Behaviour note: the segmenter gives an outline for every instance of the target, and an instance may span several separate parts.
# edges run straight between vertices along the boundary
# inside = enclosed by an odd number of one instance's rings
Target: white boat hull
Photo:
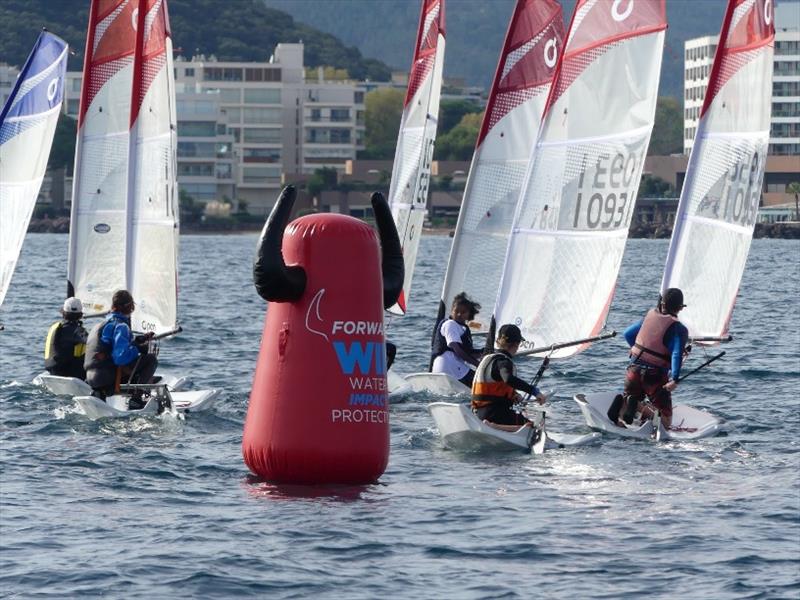
[[[408,382],[406,381],[404,376],[391,369],[387,370],[387,380],[388,392],[390,399],[394,396],[401,396],[413,392],[413,390]]]
[[[673,428],[667,429],[661,424],[656,428],[651,421],[647,421],[643,424],[638,426],[621,427],[611,422],[607,416],[607,412],[617,392],[602,392],[590,394],[577,394],[574,399],[580,408],[588,426],[596,430],[622,437],[641,439],[676,440],[688,440],[699,439],[715,435],[720,431],[721,423],[718,419],[709,413],[681,404],[673,406],[672,424]]]
[[[464,451],[503,450],[519,450],[530,451],[536,431],[532,428],[524,426],[516,431],[505,431],[497,429],[485,423],[474,414],[467,404],[437,402],[429,404],[427,408],[434,419],[445,446],[452,449]],[[550,449],[591,444],[598,442],[601,434],[595,433],[577,435],[545,432],[545,439],[543,449]]]
[[[79,396],[75,398],[76,403],[91,420],[95,420],[103,418],[128,418],[140,416],[154,416],[160,413],[158,399],[150,398],[142,409],[134,410],[127,409],[129,396],[125,395],[114,395],[109,397],[104,401],[92,396]],[[214,389],[207,390],[196,390],[171,393],[173,412],[180,413],[200,412],[209,409],[214,403],[221,391]]]
[[[413,373],[405,376],[405,381],[413,392],[426,392],[441,396],[448,396],[470,394],[471,392],[470,388],[462,383],[458,380],[444,373],[424,373]]]
[[[57,376],[45,372],[38,375],[33,379],[32,384],[44,387],[50,392],[55,395],[82,396],[90,396],[92,393],[92,388],[84,381],[78,378]],[[190,381],[188,377],[169,374],[163,374],[160,383],[165,383],[170,391],[179,391],[186,387]]]

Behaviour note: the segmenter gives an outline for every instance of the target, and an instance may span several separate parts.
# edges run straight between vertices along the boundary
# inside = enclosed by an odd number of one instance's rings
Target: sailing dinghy
[[[515,431],[507,431],[499,429],[478,418],[472,411],[468,403],[437,402],[429,404],[427,408],[434,419],[445,447],[466,452],[492,450],[522,450],[540,454],[547,450],[560,448],[593,444],[599,442],[600,434],[595,432],[584,434],[566,434],[546,431],[543,417],[536,427],[524,426]]]
[[[450,254],[433,335],[444,319],[454,296],[463,291],[484,307],[494,306],[517,201],[536,138],[564,37],[561,5],[556,0],[518,0],[510,21],[498,63],[472,160]],[[413,390],[445,395],[469,393],[469,388],[449,375],[438,373],[413,373],[405,377]],[[481,313],[468,324],[473,334],[489,334],[490,318]]]
[[[0,307],[3,302],[10,283],[43,179],[62,103],[68,51],[67,43],[54,35],[43,30],[39,36],[0,114]]]
[[[177,201],[175,88],[171,38],[166,0],[92,0],[80,103],[70,234],[67,295],[79,297],[87,308],[97,313],[108,312],[114,290],[129,289],[137,303],[131,318],[132,331],[153,332],[158,339],[180,332],[177,321],[178,205]],[[70,390],[82,406],[102,401],[87,395],[85,381],[68,382],[45,373],[36,379],[54,392]],[[220,392],[212,389],[195,392],[171,391],[173,403],[189,411],[208,408]],[[184,377],[169,377],[165,382],[175,390],[187,383]]]
[[[729,340],[729,326],[751,241],[761,194],[769,141],[771,106],[774,30],[772,0],[729,0],[679,203],[661,286],[662,293],[672,287],[681,288],[688,306],[679,314],[693,341],[707,346]],[[681,405],[673,407],[673,427],[661,439],[694,439],[715,434],[720,424],[712,415]],[[629,430],[604,422],[606,401],[615,394],[589,394],[577,401],[589,425],[610,433],[629,436]]]
[[[612,298],[654,118],[666,20],[664,2],[601,2],[578,0],[564,48],[559,57],[543,116],[515,209],[493,313],[496,324],[517,324],[530,345],[517,355],[547,352],[550,357],[568,357],[588,347],[592,342],[614,334],[601,334]]]
[[[388,309],[391,314],[402,315],[406,313],[415,263],[425,215],[429,189],[431,165],[437,128],[445,45],[445,0],[423,0],[412,66],[410,71],[393,166],[389,195],[389,203],[401,241],[405,268],[403,289],[395,305]]]

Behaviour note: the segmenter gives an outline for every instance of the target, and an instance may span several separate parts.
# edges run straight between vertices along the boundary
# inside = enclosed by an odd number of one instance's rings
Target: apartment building
[[[775,7],[775,20],[776,28],[773,70],[772,114],[769,155],[800,156],[800,2],[782,2]],[[684,153],[688,155],[692,147],[718,42],[718,35],[695,38],[685,41],[684,93]]]

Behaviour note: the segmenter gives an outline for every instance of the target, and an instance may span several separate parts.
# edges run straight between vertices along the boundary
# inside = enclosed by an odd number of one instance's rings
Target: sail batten
[[[687,307],[680,315],[693,337],[726,337],[750,245],[760,200],[769,141],[773,55],[774,27],[771,0],[730,0],[726,11],[681,195],[661,286],[662,292],[671,287],[682,288]]]
[[[405,275],[403,288],[396,304],[388,309],[391,313],[401,315],[406,312],[428,198],[431,165],[436,134],[445,46],[445,0],[423,0],[413,60],[406,94],[393,167],[389,195],[389,202],[401,242],[405,267]]]
[[[495,302],[517,200],[523,182],[562,45],[564,31],[560,4],[553,0],[518,0],[510,20],[478,137],[458,219],[441,298],[439,321],[455,295],[463,291],[485,308],[470,324],[472,331],[488,331],[491,315],[490,308]]]
[[[548,98],[540,132],[532,153],[516,208],[494,312],[496,322],[517,324],[531,345],[544,346],[590,337],[602,330],[614,292],[654,118],[666,20],[664,2],[604,2],[581,0],[577,5]],[[558,350],[553,356],[569,356],[584,349],[583,345]]]
[[[4,106],[0,111],[0,306],[2,304],[11,281],[44,176],[63,98],[68,48],[67,43],[44,30],[39,36]]]

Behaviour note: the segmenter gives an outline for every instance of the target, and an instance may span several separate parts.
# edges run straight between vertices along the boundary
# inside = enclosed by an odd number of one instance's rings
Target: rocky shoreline
[[[779,222],[770,224],[757,223],[754,232],[754,238],[793,239],[800,239],[800,222]],[[669,239],[672,232],[671,226],[660,224],[633,224],[630,230],[629,237],[639,239]],[[32,219],[27,232],[40,233],[68,233],[70,220],[67,216],[53,219],[48,218],[38,219]],[[181,233],[243,233],[260,231],[261,226],[251,225],[239,225],[234,228],[222,228],[211,226],[182,226]],[[432,234],[452,235],[452,229],[448,228],[440,229],[426,229],[425,232]]]

